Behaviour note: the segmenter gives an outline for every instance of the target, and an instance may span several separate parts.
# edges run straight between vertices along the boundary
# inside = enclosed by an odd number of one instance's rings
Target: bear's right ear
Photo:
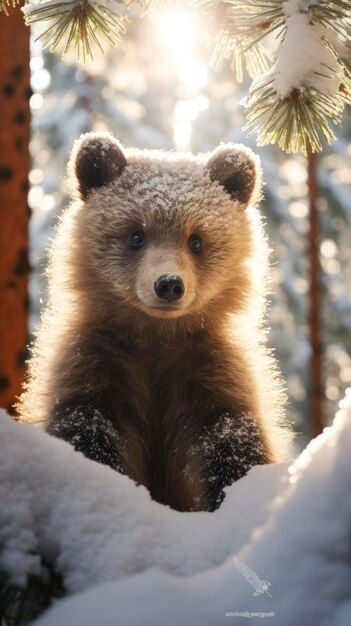
[[[234,200],[238,201],[242,207],[246,207],[249,203],[254,204],[260,198],[262,183],[262,176],[259,157],[253,153],[250,149],[240,144],[234,144],[230,143],[220,145],[212,154],[206,165],[211,179],[218,182],[230,196]]]
[[[72,153],[69,165],[69,169],[77,181],[76,186],[82,199],[86,199],[89,193],[92,189],[100,187],[111,182],[121,174],[127,164],[127,161],[119,143],[109,132],[91,132],[83,135],[75,142]]]

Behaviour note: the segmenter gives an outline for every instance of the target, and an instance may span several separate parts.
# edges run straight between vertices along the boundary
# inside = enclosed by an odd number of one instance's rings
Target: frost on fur
[[[261,185],[261,171],[258,157],[249,149],[241,145],[230,144],[219,147],[213,154],[208,162],[208,166],[212,180],[217,180],[225,189],[233,199],[238,201],[246,207],[249,203],[255,204],[259,196]]]
[[[245,474],[253,465],[284,460],[289,456],[290,431],[284,424],[284,392],[274,359],[266,346],[265,307],[267,292],[268,248],[259,211],[254,206],[261,192],[261,172],[258,158],[246,147],[234,144],[221,145],[213,153],[200,155],[123,148],[109,133],[83,135],[73,150],[70,166],[74,201],[64,212],[50,253],[48,306],[44,312],[30,365],[28,386],[18,407],[22,420],[40,423],[48,432],[67,441],[87,457],[121,472],[146,487],[154,500],[181,511],[214,509],[220,504],[224,488]]]
[[[120,145],[110,133],[106,132],[88,133],[82,136],[76,143],[73,152],[71,162],[74,169],[78,184],[79,192],[84,200],[92,189],[100,187],[111,182],[121,174],[127,162]]]

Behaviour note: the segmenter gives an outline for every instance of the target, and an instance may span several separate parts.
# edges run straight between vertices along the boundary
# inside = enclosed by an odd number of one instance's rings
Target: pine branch
[[[43,40],[44,45],[49,47],[51,52],[65,39],[63,55],[67,53],[73,44],[76,49],[78,58],[85,62],[87,56],[93,57],[93,44],[97,45],[99,50],[104,51],[100,40],[102,36],[114,45],[121,41],[122,36],[126,31],[126,23],[129,21],[127,15],[114,11],[114,4],[120,4],[115,0],[70,0],[62,0],[58,1],[51,0],[39,5],[25,5],[25,20],[27,25],[49,20],[51,25],[37,38]]]
[[[277,53],[277,60],[272,69],[253,84],[247,97],[248,126],[257,132],[260,145],[277,142],[286,152],[296,152],[301,149],[306,155],[308,143],[314,152],[322,151],[322,138],[330,143],[335,137],[328,123],[340,124],[345,103],[351,103],[351,88],[350,73],[340,54],[345,48],[342,37],[337,37],[335,28],[328,31],[325,25],[312,20],[307,12],[294,15],[287,19],[286,30],[282,43]],[[300,38],[296,42],[296,32]],[[346,27],[346,23],[339,26]]]
[[[285,0],[197,0],[192,4],[202,11],[206,11],[212,22],[216,22],[219,33],[215,39],[213,59],[214,65],[218,66],[221,61],[230,57],[231,53],[239,49],[235,54],[254,59],[256,67],[246,68],[252,78],[262,73],[263,68],[267,68],[267,61],[272,59],[272,54],[260,42],[272,32],[280,44],[286,35],[287,23],[287,18],[293,14],[289,9],[289,1]],[[302,0],[292,5],[295,9],[300,4],[302,13],[307,15],[312,24],[319,23],[326,28],[331,29],[346,43],[350,37],[351,8],[349,3],[344,0]],[[219,9],[221,4],[227,8],[222,13]],[[220,21],[217,16],[221,16]]]
[[[309,144],[313,152],[318,152],[322,150],[322,140],[323,136],[329,143],[336,137],[328,125],[329,120],[335,124],[340,124],[345,101],[345,95],[342,90],[332,97],[314,89],[307,88],[302,91],[294,89],[284,98],[280,98],[272,85],[273,81],[269,84],[258,81],[250,91],[246,105],[248,109],[247,117],[248,122],[244,129],[253,128],[249,134],[258,133],[258,145],[262,145],[278,143],[281,148],[288,153],[301,151],[306,155]]]
[[[82,59],[84,63],[87,57],[93,58],[93,47],[94,43],[103,53],[101,38],[108,40],[113,45],[117,45],[122,40],[122,36],[126,33],[126,26],[129,21],[128,15],[120,10],[122,4],[127,9],[133,5],[137,5],[142,16],[153,13],[155,9],[163,9],[168,0],[50,0],[37,4],[29,0],[23,9],[26,24],[31,25],[35,23],[49,21],[49,26],[39,36],[45,46],[49,46],[50,51],[55,50],[64,41],[63,57],[73,45],[76,49],[78,60]],[[12,0],[0,0],[0,2],[9,2]]]
[[[300,13],[307,15],[311,23],[318,23],[333,30],[346,41],[350,38],[350,4],[344,0],[301,0],[292,3],[288,0],[226,0],[229,6],[227,27],[228,34],[238,39],[246,39],[247,47],[255,46],[270,33],[274,33],[277,40],[280,41],[285,37],[287,25],[287,18]]]
[[[9,8],[11,7],[15,8],[20,2],[20,0],[0,0],[0,12],[4,12],[8,17],[9,13]]]
[[[255,7],[251,6],[253,0],[203,0],[196,0],[191,4],[206,16],[209,30],[207,38],[213,47],[213,52],[210,62],[217,70],[223,60],[228,59],[238,82],[242,83],[245,70],[251,78],[255,78],[268,71],[273,60],[272,51],[261,45],[260,41],[279,24],[273,18],[275,11],[279,17],[282,13],[281,8],[282,0],[262,0],[262,12],[257,13],[257,5],[259,1],[255,3]]]
[[[249,76],[253,79],[268,71],[272,58],[272,54],[259,43],[255,47],[251,47],[248,41],[244,38],[236,38],[223,30],[216,39],[213,52],[209,63],[217,70],[224,59],[228,59],[232,70],[235,74],[237,82],[242,83],[244,79],[245,69]]]
[[[309,143],[314,151],[322,150],[322,140],[333,141],[334,135],[329,124],[339,124],[344,106],[351,101],[350,54],[351,7],[349,0],[191,0],[192,5],[207,20],[206,37],[214,44],[211,62],[216,68],[223,59],[229,59],[238,81],[242,81],[245,70],[253,80],[247,100],[248,127],[258,133],[259,144],[276,142],[286,151],[306,150]],[[126,31],[127,15],[120,12],[121,3],[127,10],[132,6],[137,6],[143,14],[161,10],[168,4],[168,0],[52,0],[37,4],[30,4],[36,0],[29,0],[24,10],[27,25],[48,20],[49,25],[39,37],[52,51],[64,40],[64,55],[74,45],[79,58],[93,57],[93,43],[102,50],[101,37],[116,45]],[[274,35],[278,49],[273,53],[267,44],[267,35]],[[0,7],[6,11],[12,0],[0,0]]]
[[[216,67],[224,59],[229,59],[239,81],[243,79],[244,67],[253,80],[246,103],[248,124],[245,128],[258,133],[258,144],[277,143],[287,152],[295,152],[301,150],[306,154],[308,144],[314,152],[322,150],[322,139],[330,142],[335,138],[329,124],[340,124],[345,103],[351,103],[350,59],[350,46],[351,4],[345,0],[226,0],[226,13],[219,26],[219,34],[215,40],[212,61]],[[197,0],[196,5],[215,16],[219,14],[219,0]],[[270,55],[264,41],[268,34],[273,34],[277,42],[275,57]]]

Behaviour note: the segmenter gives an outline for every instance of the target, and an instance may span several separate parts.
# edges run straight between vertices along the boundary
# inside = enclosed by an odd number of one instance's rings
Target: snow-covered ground
[[[0,568],[17,584],[23,584],[28,573],[42,574],[41,558],[52,564],[62,573],[69,596],[61,600],[34,622],[35,626],[57,626],[83,624],[87,626],[172,625],[213,626],[226,623],[249,624],[261,619],[272,620],[275,626],[348,626],[351,622],[351,396],[350,392],[344,400],[332,426],[310,444],[290,468],[284,465],[256,467],[245,477],[227,489],[225,501],[215,513],[180,513],[152,501],[146,489],[108,468],[87,460],[64,442],[54,439],[32,426],[14,423],[3,412],[0,417]]]

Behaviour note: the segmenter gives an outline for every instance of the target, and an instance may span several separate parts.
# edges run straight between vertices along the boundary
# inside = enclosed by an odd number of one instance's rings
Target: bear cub
[[[284,396],[275,361],[267,348],[264,320],[267,285],[268,248],[258,210],[254,207],[261,195],[261,171],[258,158],[245,146],[233,144],[220,145],[213,153],[197,155],[126,149],[108,132],[84,134],[75,144],[69,166],[73,202],[64,212],[50,253],[48,306],[43,313],[29,368],[29,379],[18,406],[20,419],[40,424],[50,433],[65,440],[89,458],[108,465],[147,487],[153,499],[181,511],[216,510],[224,496],[224,488],[247,473],[251,466],[285,460],[291,434],[283,422]]]

